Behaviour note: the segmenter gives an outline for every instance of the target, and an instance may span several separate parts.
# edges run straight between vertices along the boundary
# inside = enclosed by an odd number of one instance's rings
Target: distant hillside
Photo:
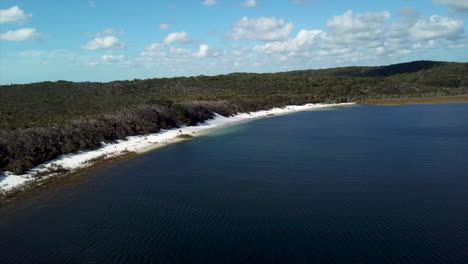
[[[289,104],[322,103],[333,103],[398,98],[406,98],[468,94],[468,63],[456,63],[421,61],[386,66],[372,67],[351,67],[266,74],[236,73],[226,75],[170,78],[106,82],[72,82],[62,81],[0,86],[0,170],[7,170],[19,173],[60,155],[99,147],[102,142],[108,142],[134,135],[146,134],[182,125],[192,125],[212,117],[214,112],[225,115],[283,106]]]
[[[412,62],[396,64],[387,66],[365,67],[351,66],[353,67],[344,67],[328,69],[311,70],[307,70],[293,71],[283,73],[283,74],[293,76],[322,76],[326,75],[333,76],[340,76],[363,77],[386,77],[398,74],[411,73],[417,72],[423,70],[429,70],[437,66],[451,64],[446,62],[426,61],[414,61]]]

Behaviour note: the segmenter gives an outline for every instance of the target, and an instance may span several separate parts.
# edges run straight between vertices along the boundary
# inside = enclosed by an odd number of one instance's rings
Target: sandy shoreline
[[[355,103],[344,103],[342,104],[317,104],[295,105],[248,113],[242,113],[228,117],[224,117],[217,114],[214,118],[196,126],[189,126],[177,128],[169,130],[163,130],[157,133],[146,135],[128,137],[126,140],[120,140],[114,143],[106,144],[102,144],[101,148],[94,150],[60,156],[56,159],[38,166],[27,173],[22,175],[17,175],[7,172],[0,176],[0,193],[16,192],[22,188],[27,189],[29,185],[36,184],[40,185],[42,181],[61,176],[61,173],[47,173],[55,168],[61,168],[71,172],[91,166],[99,160],[113,158],[132,153],[142,153],[162,147],[172,143],[178,142],[185,140],[181,135],[187,138],[199,136],[207,133],[213,130],[260,118],[275,116],[330,107],[351,105]],[[38,173],[43,174],[39,181],[37,178]]]
[[[455,104],[468,103],[468,95],[464,95],[444,96],[424,97],[408,98],[400,98],[380,99],[358,102],[358,104],[368,105],[389,106],[407,105],[416,104]]]

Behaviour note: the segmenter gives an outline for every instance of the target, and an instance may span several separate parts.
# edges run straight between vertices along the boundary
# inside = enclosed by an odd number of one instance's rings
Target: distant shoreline
[[[453,104],[468,103],[468,94],[464,95],[447,96],[427,97],[404,98],[384,99],[370,100],[362,101],[358,101],[357,104],[364,105],[390,106],[406,105],[417,104]]]
[[[172,129],[153,134],[128,137],[127,140],[122,140],[112,144],[105,144],[99,149],[62,156],[57,159],[41,165],[33,169],[29,172],[23,175],[16,175],[10,174],[0,175],[0,207],[11,201],[34,196],[42,191],[51,187],[72,182],[85,176],[93,172],[97,169],[131,159],[145,152],[189,139],[223,127],[232,125],[257,119],[294,113],[304,111],[311,111],[324,108],[349,106],[355,103],[343,103],[341,104],[316,104],[294,105],[247,113],[242,113],[229,117],[225,117],[217,115],[214,119],[208,120],[204,123],[196,126],[190,126]],[[58,166],[64,171],[54,172],[52,169]],[[43,176],[37,178],[38,173]]]

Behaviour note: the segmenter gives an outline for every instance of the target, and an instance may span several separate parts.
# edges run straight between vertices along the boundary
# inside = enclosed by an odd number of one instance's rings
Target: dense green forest
[[[224,115],[230,115],[240,112],[252,111],[293,104],[350,102],[377,99],[436,96],[468,94],[468,63],[455,63],[423,61],[376,67],[350,67],[316,70],[308,70],[266,74],[236,73],[225,75],[150,79],[144,80],[102,82],[72,82],[62,81],[0,86],[0,170],[7,170],[16,173],[22,173],[35,166],[63,154],[98,148],[102,142],[109,142],[129,136],[157,132],[161,129],[194,124],[213,117],[214,112]]]

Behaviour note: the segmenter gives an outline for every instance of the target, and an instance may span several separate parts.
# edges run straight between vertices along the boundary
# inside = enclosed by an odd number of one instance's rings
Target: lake
[[[16,202],[0,212],[0,263],[217,263],[221,262],[250,263],[468,263],[468,104],[420,105],[386,107],[372,106],[358,106],[306,112],[263,119],[222,129],[205,136],[165,147],[120,164],[100,170],[79,182],[58,187],[35,198]]]

